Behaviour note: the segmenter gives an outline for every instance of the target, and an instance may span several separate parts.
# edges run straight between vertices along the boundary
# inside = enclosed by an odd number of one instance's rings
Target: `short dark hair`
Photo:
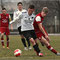
[[[33,5],[29,5],[30,10],[31,9],[34,9],[36,7]]]
[[[17,5],[18,7],[19,4],[23,5],[22,2],[18,2]]]
[[[2,8],[2,10],[6,10],[6,8]]]

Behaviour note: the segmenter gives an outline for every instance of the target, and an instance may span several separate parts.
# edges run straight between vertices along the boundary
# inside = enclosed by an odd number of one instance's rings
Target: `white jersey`
[[[23,9],[22,10],[22,11],[17,10],[15,11],[13,16],[13,20],[16,20],[17,22],[17,27],[20,27],[21,25],[21,21],[20,17],[23,12],[27,12],[27,10]]]
[[[24,13],[21,15],[23,16],[21,20],[21,31],[34,30],[33,23],[35,16],[34,14],[33,14],[29,16],[28,12]]]

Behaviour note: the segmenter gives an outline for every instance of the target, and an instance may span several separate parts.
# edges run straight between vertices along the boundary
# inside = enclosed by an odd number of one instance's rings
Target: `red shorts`
[[[36,33],[38,39],[40,40],[42,37],[42,36],[45,37],[45,35],[41,32],[37,32],[39,33]],[[44,29],[46,34],[48,35],[48,34],[45,29],[44,27]]]
[[[7,35],[11,34],[10,33],[9,28],[7,27],[0,27],[0,31],[1,33],[5,33]]]

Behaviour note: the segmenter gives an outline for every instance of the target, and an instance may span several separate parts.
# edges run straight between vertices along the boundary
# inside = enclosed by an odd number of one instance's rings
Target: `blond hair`
[[[42,11],[45,13],[49,13],[48,12],[49,9],[47,7],[43,7]]]

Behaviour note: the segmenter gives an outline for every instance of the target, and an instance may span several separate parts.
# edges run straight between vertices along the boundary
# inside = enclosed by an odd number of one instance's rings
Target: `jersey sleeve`
[[[42,23],[41,18],[42,17],[38,16],[35,18],[37,23]]]
[[[13,19],[14,20],[15,20],[17,16],[16,12],[14,10]]]
[[[21,18],[21,14],[22,14],[20,11],[18,15],[17,14],[18,12],[14,12],[13,16],[13,20],[15,20],[15,21],[20,19]]]

